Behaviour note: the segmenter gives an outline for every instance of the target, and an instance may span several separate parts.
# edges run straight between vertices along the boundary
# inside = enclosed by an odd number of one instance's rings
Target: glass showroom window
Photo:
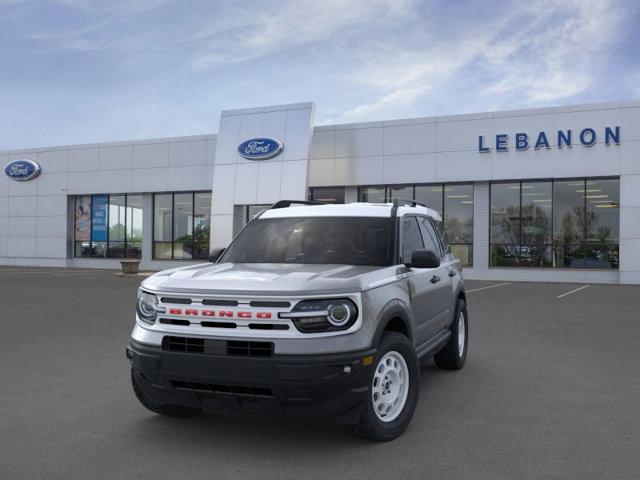
[[[375,186],[373,187],[362,187],[358,189],[358,198],[360,202],[382,203],[386,203],[386,188],[382,186]]]
[[[391,202],[396,199],[403,199],[414,200],[414,185],[402,185],[400,186],[391,186],[387,187],[386,194],[386,201]]]
[[[418,201],[437,211],[443,218],[446,233],[449,239],[451,251],[458,257],[464,266],[471,266],[473,262],[473,184],[436,184],[434,185],[404,185],[383,187],[379,186],[359,188],[358,193],[359,201],[368,202],[390,202],[397,198]]]
[[[473,261],[473,184],[444,185],[444,202],[442,213],[446,234],[447,233],[451,250],[464,266],[472,265]]]
[[[601,269],[618,268],[619,256],[619,179],[581,179],[554,182],[553,211],[554,266],[566,268],[590,268]]]
[[[345,204],[345,191],[344,187],[316,187],[310,189],[309,199],[312,201],[322,202],[322,203]]]
[[[153,259],[207,259],[209,253],[211,192],[182,192],[179,193],[154,194],[154,216]]]
[[[551,265],[552,257],[551,245],[552,191],[552,184],[549,180],[545,182],[523,182],[495,183],[491,185],[491,266],[523,266],[546,267]]]
[[[108,195],[75,196],[74,256],[78,257],[129,258],[141,258],[142,228],[142,195],[135,194]]]
[[[580,179],[563,181],[538,181],[495,183],[491,184],[491,266],[583,268],[618,268],[619,216],[619,181],[615,179]]]
[[[443,211],[443,185],[421,185],[415,187],[415,200],[423,204],[428,206],[442,215]]]
[[[244,224],[248,223],[251,220],[257,215],[263,211],[271,207],[272,204],[256,204],[252,205],[246,205],[245,208]]]

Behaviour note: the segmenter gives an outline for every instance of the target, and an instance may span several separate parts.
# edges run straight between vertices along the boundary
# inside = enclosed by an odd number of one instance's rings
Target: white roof
[[[259,217],[264,219],[275,218],[304,217],[316,216],[321,217],[390,217],[393,203],[372,203],[354,202],[356,203],[342,204],[306,205],[267,210]],[[409,213],[417,213],[427,215],[441,221],[439,213],[432,209],[418,205],[414,207],[408,206],[399,206],[397,210],[397,215],[402,216]]]

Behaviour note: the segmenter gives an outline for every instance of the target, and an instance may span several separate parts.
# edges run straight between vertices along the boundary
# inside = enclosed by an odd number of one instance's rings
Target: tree
[[[455,243],[471,243],[473,238],[473,219],[471,218],[467,219],[462,222],[456,217],[447,217],[444,222],[446,231],[450,242]]]
[[[183,235],[174,242],[183,244],[184,251],[194,256],[195,252],[194,250],[205,246],[207,250],[210,242],[210,230],[208,225],[196,225],[193,230],[192,235]]]
[[[116,224],[109,227],[109,240],[112,241],[120,241],[118,240],[124,241],[125,235],[125,227],[121,222]]]
[[[531,264],[541,266],[548,264],[548,258],[547,251],[549,247],[551,231],[551,221],[549,212],[535,204],[526,204],[521,208],[517,206],[508,206],[501,213],[492,213],[492,228],[494,232],[492,236],[501,246],[497,247],[497,263],[501,265],[516,264],[526,261]]]

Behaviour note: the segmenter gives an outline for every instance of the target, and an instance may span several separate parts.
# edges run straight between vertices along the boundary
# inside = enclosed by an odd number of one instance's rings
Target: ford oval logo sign
[[[41,170],[39,164],[31,160],[25,159],[13,161],[6,165],[4,171],[7,176],[13,180],[20,181],[27,181],[37,177]]]
[[[283,144],[278,140],[270,138],[252,138],[241,143],[237,148],[238,153],[243,157],[250,160],[264,160],[277,156],[283,149]]]

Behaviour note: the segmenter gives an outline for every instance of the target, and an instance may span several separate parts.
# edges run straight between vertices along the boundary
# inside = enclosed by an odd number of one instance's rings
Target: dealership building
[[[391,202],[394,198],[413,199],[441,212],[452,249],[464,263],[466,279],[525,280],[640,284],[640,100],[608,103],[318,126],[314,125],[314,103],[304,103],[223,111],[217,134],[37,148],[0,152],[0,265],[119,268],[119,258],[140,258],[142,269],[155,270],[206,261],[211,247],[225,246],[252,216],[277,200],[314,200],[324,202]]]

